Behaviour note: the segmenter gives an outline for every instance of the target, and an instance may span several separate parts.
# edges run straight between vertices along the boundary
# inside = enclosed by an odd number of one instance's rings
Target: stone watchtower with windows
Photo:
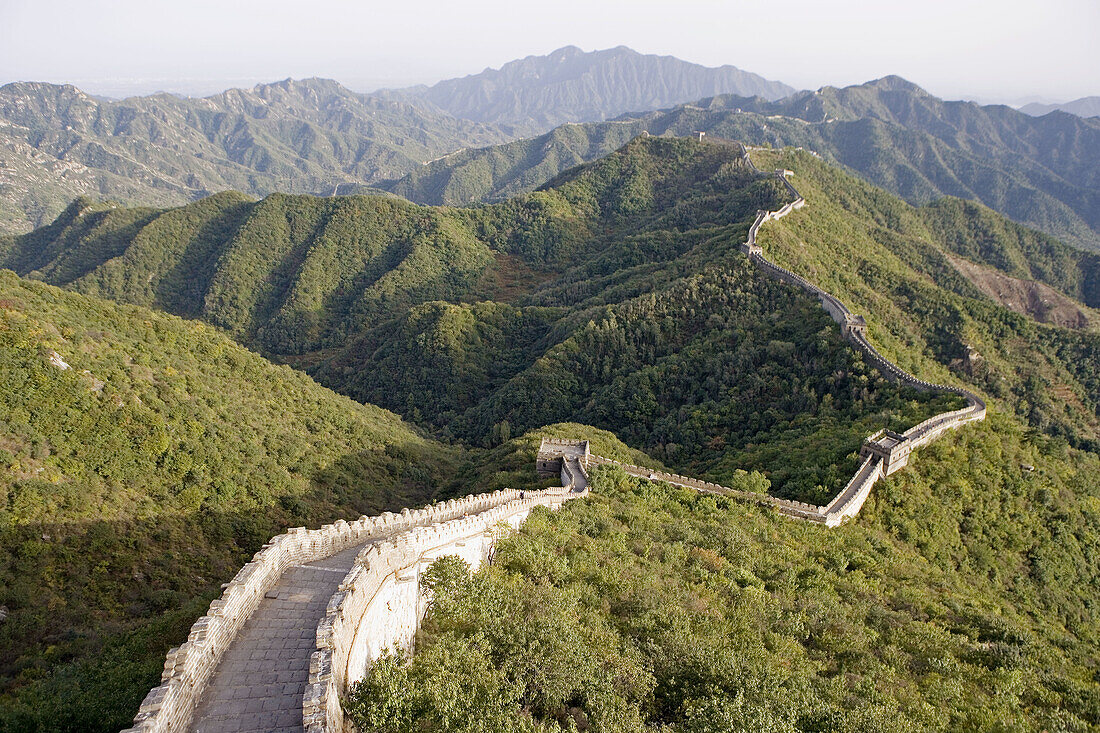
[[[850,314],[846,314],[844,323],[842,326],[842,331],[844,335],[849,337],[858,335],[866,339],[867,323],[864,317],[860,315]]]
[[[862,447],[860,453],[860,458],[866,458],[870,456],[877,456],[882,459],[883,475],[888,475],[898,470],[906,465],[912,448],[910,440],[904,435],[888,430],[880,430],[867,438]]]

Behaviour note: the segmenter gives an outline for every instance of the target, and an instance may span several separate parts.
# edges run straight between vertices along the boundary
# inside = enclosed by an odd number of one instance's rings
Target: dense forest
[[[121,728],[157,676],[165,653],[247,556],[278,529],[492,488],[538,486],[532,464],[539,436],[590,437],[601,454],[823,503],[850,477],[862,438],[880,427],[903,428],[956,404],[952,398],[897,388],[862,360],[812,298],[764,276],[738,249],[757,210],[782,206],[789,192],[745,163],[736,144],[641,136],[607,158],[566,171],[541,189],[500,203],[461,208],[418,206],[394,197],[216,196],[176,209],[130,209],[78,199],[51,226],[0,243],[2,279],[3,453],[7,465],[2,598],[12,616],[0,629],[0,724],[17,730]],[[597,730],[1085,730],[1100,723],[1092,588],[1097,580],[1100,359],[1094,258],[964,201],[914,207],[806,152],[753,152],[759,168],[790,168],[807,207],[762,229],[759,238],[770,258],[822,285],[869,318],[871,340],[896,363],[928,380],[965,385],[990,398],[991,417],[919,452],[910,468],[880,483],[857,521],[832,533],[762,511],[601,472],[593,498],[529,523],[484,574],[442,567],[431,617],[413,661],[379,665],[352,706],[368,730],[465,730],[463,721],[483,719],[486,731],[590,726]],[[1028,307],[996,289],[1008,282],[1058,295],[1061,310]],[[363,404],[335,395],[291,366]]]
[[[352,694],[347,709],[366,730],[464,730],[476,720],[481,730],[720,731],[1095,730],[1100,724],[1100,680],[1096,680],[1098,633],[1094,593],[1100,571],[1100,484],[1097,477],[1098,337],[1094,312],[1079,301],[1076,328],[1057,327],[993,301],[958,258],[1095,303],[1093,258],[1006,222],[980,207],[949,199],[918,210],[850,178],[806,153],[758,154],[758,164],[792,169],[808,208],[764,228],[759,240],[778,263],[804,274],[871,316],[872,338],[895,361],[933,379],[961,378],[994,396],[991,417],[922,451],[910,468],[879,483],[857,522],[829,534],[748,507],[599,469],[592,481],[595,498],[531,520],[499,549],[491,566],[472,576],[458,563],[441,561],[425,579],[432,606],[411,658],[385,657]],[[968,364],[955,356],[963,345],[976,346],[983,357]],[[801,465],[806,457],[791,451],[787,463]]]
[[[736,731],[1089,731],[1100,727],[1100,686],[1095,677],[1099,628],[1094,609],[1100,547],[1100,461],[998,417],[923,451],[913,466],[881,483],[856,522],[831,532],[718,497],[629,477],[618,469],[598,468],[592,478],[592,498],[531,517],[518,534],[500,543],[492,564],[471,576],[461,559],[437,560],[421,582],[432,600],[413,655],[385,655],[351,693],[346,707],[363,730],[390,733],[419,730],[504,732],[569,730],[722,733]],[[1019,467],[1034,461],[1033,474]]]
[[[278,195],[256,202],[227,193],[175,210],[119,209],[78,202],[51,226],[0,245],[0,264],[56,284],[205,319],[265,354],[305,369],[325,384],[358,400],[392,409],[443,438],[485,447],[548,423],[571,420],[603,426],[667,464],[722,481],[738,468],[766,471],[776,494],[823,502],[851,469],[861,438],[879,427],[905,428],[949,403],[895,389],[864,364],[813,300],[764,277],[736,250],[757,208],[777,208],[788,192],[745,165],[735,144],[641,137],[604,159],[563,174],[541,190],[501,203],[462,209],[417,207],[396,199],[357,196],[319,199]],[[760,151],[760,165],[791,167],[813,210],[765,228],[763,240],[781,263],[809,276],[871,316],[873,338],[905,368],[936,380],[967,380],[1081,446],[1097,442],[1096,330],[1089,326],[1098,259],[1007,221],[988,209],[951,199],[917,209],[804,153],[770,160]],[[1041,325],[996,303],[955,263],[967,263],[1021,282],[1043,284],[1075,307],[1084,329]],[[978,372],[957,365],[969,345],[986,357]],[[788,259],[785,232],[798,226],[800,259]]]
[[[6,616],[0,628],[0,730],[115,730],[127,726],[140,700],[159,676],[167,646],[179,643],[223,583],[273,535],[287,528],[423,504],[447,482],[459,457],[455,450],[424,438],[394,414],[335,395],[289,367],[273,365],[204,324],[71,293],[0,270],[0,600]]]
[[[980,289],[969,269],[955,266],[961,257],[999,272],[1045,283],[1060,292],[1096,304],[1096,257],[1020,228],[986,210],[952,199],[916,209],[827,165],[807,153],[789,152],[760,155],[760,162],[795,169],[799,188],[814,214],[789,217],[763,228],[759,241],[778,264],[803,274],[860,312],[871,313],[869,333],[879,348],[899,365],[930,377],[946,379],[953,370],[987,393],[1001,410],[1014,411],[1032,427],[1094,451],[1100,444],[1100,331],[1095,312],[1078,301],[1075,307],[1084,319],[1073,328],[1048,324],[997,303]],[[967,367],[956,361],[963,345],[974,347],[983,356],[980,363]]]
[[[950,401],[897,389],[864,364],[814,302],[763,276],[735,250],[757,209],[779,207],[788,192],[744,163],[737,145],[641,137],[612,156],[564,175],[545,189],[501,204],[467,209],[426,208],[376,196],[316,199],[275,195],[255,204],[228,193],[168,212],[104,208],[78,201],[54,225],[17,239],[0,263],[26,274],[87,292],[203,318],[272,357],[306,368],[323,383],[358,400],[391,409],[449,439],[484,446],[551,422],[572,420],[605,426],[663,461],[726,481],[737,467],[769,471],[776,493],[823,503],[850,472],[862,437],[881,427],[905,428],[943,409]],[[806,455],[797,467],[784,457],[791,449]]]

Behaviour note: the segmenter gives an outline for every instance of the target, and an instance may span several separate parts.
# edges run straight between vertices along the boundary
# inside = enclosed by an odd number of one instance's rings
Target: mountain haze
[[[9,84],[0,90],[0,231],[18,232],[50,222],[77,195],[154,206],[178,205],[221,190],[239,190],[256,197],[273,192],[330,194],[386,189],[420,203],[455,204],[498,200],[533,189],[569,167],[605,155],[639,133],[688,135],[698,130],[759,145],[807,147],[917,204],[947,195],[979,201],[1018,221],[1081,247],[1100,249],[1100,120],[1061,113],[1032,117],[1007,107],[946,102],[895,76],[841,89],[830,87],[769,100],[783,89],[761,89],[765,96],[707,95],[738,75],[619,48],[586,54],[570,47],[547,57],[529,57],[501,69],[424,88],[360,95],[327,80],[285,81],[193,100],[163,94],[114,102],[94,99],[72,87],[41,84]],[[563,120],[602,119],[623,112],[620,120],[563,125],[533,139],[515,139]],[[460,118],[475,107],[487,110],[484,123]],[[645,110],[696,98],[696,102],[658,111]]]
[[[777,99],[796,91],[791,87],[730,66],[711,68],[683,61],[674,57],[638,53],[624,46],[587,53],[574,46],[566,46],[544,56],[531,56],[505,64],[499,69],[487,69],[479,74],[443,81],[425,89],[407,90],[457,117],[493,124],[510,124],[544,131],[566,122],[600,121],[627,113],[661,108],[719,94],[733,94]]]
[[[0,87],[0,212],[0,228],[17,231],[47,223],[75,197],[85,195],[151,205],[178,205],[218,191],[234,189],[260,196],[277,191],[328,194],[341,184],[365,184],[405,174],[425,161],[462,147],[502,142],[513,137],[504,131],[432,111],[417,101],[359,95],[328,79],[288,80],[193,100],[165,94],[116,101],[96,99],[67,84],[15,83]]]
[[[1032,103],[1022,106],[1020,111],[1033,116],[1042,116],[1054,111],[1061,111],[1083,117],[1095,117],[1100,116],[1100,96],[1090,96],[1077,99],[1069,102],[1052,104]]]
[[[531,57],[473,77],[441,82],[433,87],[368,94],[355,93],[329,79],[286,80],[194,99],[164,93],[115,101],[93,97],[72,86],[30,82],[0,86],[0,232],[21,232],[50,222],[74,197],[87,196],[145,205],[178,205],[223,190],[237,190],[259,197],[273,192],[327,194],[343,190],[360,190],[414,171],[423,163],[460,149],[484,147],[540,132],[564,121],[602,120],[630,111],[644,111],[723,92],[780,96],[793,89],[729,67],[711,69],[667,57],[643,56],[623,47],[589,54],[569,47],[547,57]]]
[[[721,96],[669,109],[607,122],[562,127],[539,137],[478,150],[458,152],[418,169],[385,187],[416,202],[457,205],[482,200],[497,200],[531,187],[572,166],[605,154],[626,139],[645,131],[654,134],[690,135],[699,130],[755,145],[804,147],[840,163],[865,179],[920,205],[946,195],[978,201],[1022,223],[1081,247],[1100,252],[1100,120],[1058,114],[1034,118],[1003,106],[984,107],[968,102],[944,102],[899,77],[889,77],[866,84],[798,93],[773,103],[761,98]]]

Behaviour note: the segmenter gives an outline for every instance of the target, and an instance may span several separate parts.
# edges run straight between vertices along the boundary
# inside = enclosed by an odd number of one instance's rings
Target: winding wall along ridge
[[[316,641],[302,703],[302,726],[311,733],[346,729],[339,697],[383,648],[409,643],[423,613],[417,580],[420,568],[441,554],[458,554],[477,566],[491,551],[497,525],[519,526],[535,506],[557,507],[565,500],[587,494],[587,465],[615,464],[632,475],[772,506],[786,516],[834,526],[857,514],[878,478],[906,464],[910,451],[967,422],[985,419],[986,403],[968,390],[922,381],[884,358],[865,337],[865,320],[853,314],[840,300],[800,276],[767,260],[755,237],[761,225],[806,205],[783,171],[774,173],[794,199],[776,211],[759,211],[742,249],[766,273],[815,295],[846,336],[890,379],[924,391],[942,391],[962,395],[968,407],[934,416],[899,435],[882,431],[868,438],[862,451],[863,463],[849,482],[826,507],[731,489],[721,485],[590,455],[585,442],[583,457],[569,454],[578,441],[547,439],[542,445],[559,450],[563,488],[531,492],[506,490],[349,522],[342,520],[314,531],[299,527],[273,538],[242,568],[191,630],[186,643],[168,653],[160,685],[148,693],[129,731],[146,733],[184,730],[190,727],[197,703],[226,649],[288,567],[322,559],[363,544],[316,629]],[[745,147],[741,146],[744,160],[756,171]]]
[[[923,391],[939,391],[963,396],[968,404],[964,408],[935,415],[901,434],[880,431],[867,438],[861,451],[862,464],[842,490],[825,507],[737,490],[709,482],[624,463],[594,455],[588,459],[594,465],[616,465],[631,475],[706,492],[715,493],[774,507],[786,516],[824,524],[833,527],[858,514],[878,479],[905,466],[911,451],[930,442],[944,432],[969,422],[984,420],[987,406],[979,396],[962,388],[936,384],[919,379],[888,360],[866,338],[866,322],[836,297],[799,275],[768,260],[756,240],[758,230],[766,221],[779,219],[805,206],[805,200],[787,178],[789,171],[777,170],[774,175],[785,187],[793,200],[774,211],[759,210],[741,250],[769,276],[796,286],[817,297],[825,311],[841,326],[843,335],[890,380]],[[753,163],[745,146],[741,144],[742,158],[755,172],[762,173]]]
[[[833,527],[858,513],[877,479],[906,465],[910,451],[926,444],[948,430],[969,422],[985,419],[986,405],[979,396],[963,388],[935,384],[915,377],[883,356],[866,338],[866,321],[860,316],[856,315],[839,299],[801,276],[768,260],[756,240],[758,230],[767,220],[777,220],[805,206],[805,200],[788,179],[789,171],[778,170],[773,173],[791,194],[792,200],[776,211],[759,211],[741,248],[756,265],[772,277],[797,286],[818,298],[826,312],[841,326],[844,336],[890,380],[923,391],[938,391],[956,394],[966,398],[967,407],[934,416],[899,435],[884,430],[869,437],[860,453],[864,460],[851,480],[827,506],[814,508],[812,517],[805,516],[804,505],[793,509],[778,499],[773,502],[785,514],[822,522]],[[745,146],[741,145],[743,160],[754,170],[760,172],[751,159]]]

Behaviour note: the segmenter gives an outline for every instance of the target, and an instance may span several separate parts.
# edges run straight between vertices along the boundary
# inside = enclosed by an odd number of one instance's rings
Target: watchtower
[[[549,477],[561,475],[563,459],[567,457],[579,460],[583,466],[587,467],[591,455],[589,441],[549,438],[543,438],[536,459],[536,467],[539,477]]]
[[[883,475],[888,475],[898,470],[906,465],[912,448],[909,439],[904,435],[888,430],[880,430],[866,439],[860,451],[860,457],[877,456],[881,458],[883,463]]]
[[[866,336],[867,324],[865,319],[862,315],[846,314],[844,323],[842,327],[842,331],[845,336],[852,336],[857,334],[865,338]]]

